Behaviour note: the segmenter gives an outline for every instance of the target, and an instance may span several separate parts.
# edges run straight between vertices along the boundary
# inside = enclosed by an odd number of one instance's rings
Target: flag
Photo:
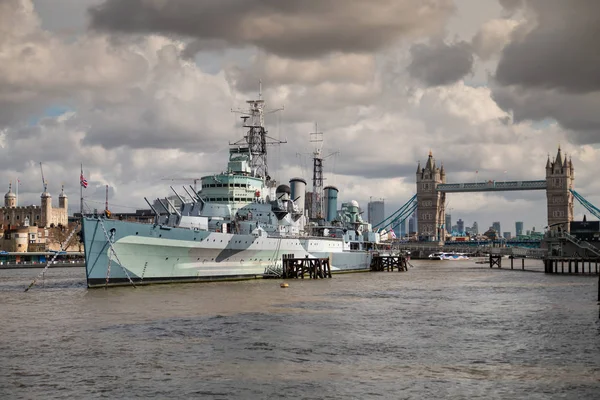
[[[397,238],[394,230],[391,230],[390,233],[391,239],[395,239]]]
[[[80,184],[83,188],[87,188],[88,184],[87,180],[84,177],[83,172],[80,176]]]

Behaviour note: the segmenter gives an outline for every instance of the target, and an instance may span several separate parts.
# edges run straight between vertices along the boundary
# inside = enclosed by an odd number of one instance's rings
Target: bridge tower
[[[574,169],[571,159],[567,160],[566,154],[564,158],[559,145],[556,157],[551,161],[549,156],[546,164],[547,202],[548,230],[558,230],[559,228],[564,231],[570,231],[570,223],[573,219],[574,209],[573,196],[569,189],[573,189],[574,179]]]
[[[446,182],[445,172],[442,163],[441,168],[437,167],[431,151],[430,151],[425,167],[421,168],[420,161],[416,172],[417,194],[417,225],[418,235],[422,240],[431,241],[443,241],[445,238],[445,211],[444,207],[445,203],[445,193],[437,191],[437,185]]]

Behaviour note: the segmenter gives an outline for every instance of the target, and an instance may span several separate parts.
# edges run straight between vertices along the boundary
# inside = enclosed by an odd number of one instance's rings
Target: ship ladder
[[[99,221],[106,239],[109,245],[110,249],[107,270],[106,285],[108,285],[109,275],[110,275],[111,257],[111,253],[117,262],[121,267],[126,276],[133,287],[136,288],[136,287],[129,274],[127,270],[123,265],[119,259],[115,250],[113,246],[112,237],[108,233],[105,228],[105,227],[101,218],[98,218]]]
[[[71,231],[61,246],[60,249],[52,258],[46,265],[42,271],[36,276],[32,282],[24,291],[27,292],[30,288],[34,286],[39,278],[44,276],[49,267],[55,260],[68,244],[72,237],[74,235],[79,224],[76,224]]]
[[[278,278],[282,276],[282,268],[277,268],[277,263],[278,257],[280,250],[282,241],[282,237],[280,237],[275,250],[272,258],[273,264],[266,267],[264,274],[266,276],[273,276]]]

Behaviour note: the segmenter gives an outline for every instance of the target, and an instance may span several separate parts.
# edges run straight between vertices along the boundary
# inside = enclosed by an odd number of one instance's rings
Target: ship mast
[[[334,152],[325,156],[322,155],[323,136],[323,132],[319,132],[317,123],[315,121],[315,131],[310,133],[310,142],[315,144],[312,156],[313,162],[313,190],[311,202],[311,213],[310,217],[317,220],[321,220],[324,219],[323,210],[323,160],[339,153],[340,152]]]
[[[313,181],[312,210],[311,217],[318,219],[322,219],[323,215],[322,199],[323,193],[323,159],[321,155],[323,139],[323,133],[318,131],[318,126],[315,121],[315,131],[310,133],[310,142],[316,144],[313,153]]]
[[[245,102],[249,105],[248,111],[236,110],[231,111],[241,114],[244,122],[244,127],[249,129],[244,138],[234,143],[230,143],[230,145],[241,145],[244,141],[250,151],[250,166],[254,176],[263,178],[267,182],[272,180],[268,173],[267,145],[279,144],[286,143],[286,141],[281,141],[268,136],[268,132],[265,128],[264,123],[264,117],[265,113],[273,113],[284,109],[282,108],[265,111],[265,102],[262,98],[262,82],[259,80],[259,94],[257,100],[249,100]]]

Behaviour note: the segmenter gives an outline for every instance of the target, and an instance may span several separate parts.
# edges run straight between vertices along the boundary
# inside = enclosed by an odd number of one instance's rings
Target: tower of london
[[[46,189],[41,195],[40,205],[18,206],[16,194],[12,191],[12,184],[9,184],[9,189],[5,196],[4,207],[0,207],[0,229],[5,230],[23,225],[26,218],[30,225],[40,227],[52,227],[60,225],[67,226],[68,222],[68,200],[63,187],[58,197],[58,207],[53,207],[52,202],[52,197]]]

